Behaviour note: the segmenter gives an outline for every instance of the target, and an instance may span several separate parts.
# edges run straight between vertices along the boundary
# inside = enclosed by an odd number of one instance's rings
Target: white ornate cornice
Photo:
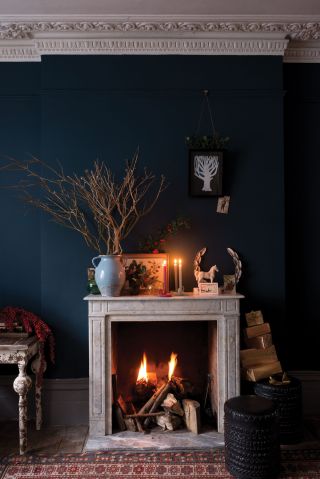
[[[71,33],[82,34],[121,33],[125,34],[129,33],[184,34],[202,34],[229,33],[266,34],[273,33],[282,34],[292,40],[320,40],[320,22],[294,22],[290,23],[272,22],[205,22],[167,21],[163,22],[129,21],[110,22],[106,21],[95,21],[61,22],[56,21],[52,22],[25,22],[13,23],[0,22],[0,39],[4,40],[19,39],[29,39],[33,38],[38,34],[52,34]]]
[[[284,62],[289,63],[320,63],[320,41],[315,42],[291,42],[289,46],[285,52],[284,58]]]
[[[320,41],[320,18],[315,21],[277,21],[273,19],[268,21],[253,19],[247,21],[243,18],[223,20],[214,18],[177,18],[163,17],[162,19],[146,17],[138,19],[130,17],[118,18],[86,19],[69,16],[63,20],[51,19],[40,20],[4,18],[0,25],[0,60],[25,61],[39,60],[43,54],[166,54],[239,55],[284,55],[287,61],[295,61],[309,55],[310,60],[319,58],[314,46],[310,52],[304,45],[306,41]],[[294,47],[289,46],[294,42]]]
[[[190,54],[195,55],[254,55],[264,54],[273,55],[282,55],[287,45],[287,40],[237,39],[238,38],[230,39],[225,38],[215,39],[193,39],[187,38],[181,39],[175,38],[169,39],[136,37],[138,38],[94,39],[40,39],[35,41],[35,48],[41,55],[56,54],[154,54],[182,54],[186,55]]]

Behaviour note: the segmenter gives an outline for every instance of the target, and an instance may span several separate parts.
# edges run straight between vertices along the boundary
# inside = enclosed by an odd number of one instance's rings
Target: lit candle
[[[178,289],[178,278],[177,263],[177,259],[174,259],[174,277],[175,291],[179,290]]]
[[[165,259],[163,262],[163,294],[166,294],[167,292],[167,262]]]
[[[179,291],[182,292],[182,260],[180,259],[178,260],[179,274]]]

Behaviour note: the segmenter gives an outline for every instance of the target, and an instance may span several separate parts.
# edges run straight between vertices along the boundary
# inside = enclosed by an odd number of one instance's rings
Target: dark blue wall
[[[319,250],[320,238],[319,190],[320,166],[320,133],[319,129],[320,109],[320,64],[286,64],[284,70],[284,83],[286,91],[285,102],[285,146],[286,194],[286,262],[287,268],[287,342],[290,353],[292,368],[320,370],[319,359],[320,316],[317,304],[317,298],[319,294],[319,282],[320,260]]]
[[[142,163],[158,174],[164,173],[171,184],[153,211],[139,226],[125,246],[127,250],[136,251],[140,234],[153,231],[180,213],[191,218],[192,230],[179,234],[170,244],[169,253],[179,252],[189,264],[184,271],[185,285],[189,291],[194,285],[192,263],[196,251],[205,246],[209,247],[205,265],[217,264],[222,274],[232,273],[232,262],[226,251],[229,246],[239,252],[244,264],[244,274],[238,289],[247,296],[242,309],[260,308],[271,323],[275,339],[280,344],[285,317],[284,185],[282,59],[274,57],[61,57],[45,57],[41,64],[0,65],[1,118],[0,152],[26,160],[29,153],[37,154],[46,162],[60,161],[67,172],[80,172],[89,167],[96,158],[104,160],[117,172],[121,171],[125,159],[130,158],[139,145]],[[95,253],[87,248],[79,235],[54,224],[32,209],[24,216],[25,208],[12,191],[0,190],[0,213],[2,228],[1,269],[3,273],[0,280],[1,305],[20,304],[37,312],[53,327],[57,342],[57,365],[48,372],[55,377],[79,377],[88,375],[87,310],[82,298],[86,293],[86,269]],[[209,89],[217,130],[232,138],[225,162],[224,192],[231,195],[230,215],[220,215],[215,212],[217,199],[188,197],[188,158],[184,137],[195,132],[203,89]],[[201,133],[210,133],[208,120]]]

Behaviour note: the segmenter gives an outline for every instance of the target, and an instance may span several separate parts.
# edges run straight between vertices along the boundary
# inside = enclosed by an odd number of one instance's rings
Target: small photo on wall
[[[219,198],[217,204],[217,213],[226,214],[228,214],[229,210],[230,200],[230,196],[223,196]]]
[[[223,156],[222,152],[218,152],[210,150],[189,150],[189,190],[191,196],[220,196],[222,193],[222,176]]]

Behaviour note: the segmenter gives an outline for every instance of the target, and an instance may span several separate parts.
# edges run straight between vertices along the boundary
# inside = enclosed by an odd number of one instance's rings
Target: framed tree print
[[[222,195],[222,179],[223,155],[221,151],[205,150],[195,150],[191,149],[189,152],[189,191],[191,196],[218,196]]]

